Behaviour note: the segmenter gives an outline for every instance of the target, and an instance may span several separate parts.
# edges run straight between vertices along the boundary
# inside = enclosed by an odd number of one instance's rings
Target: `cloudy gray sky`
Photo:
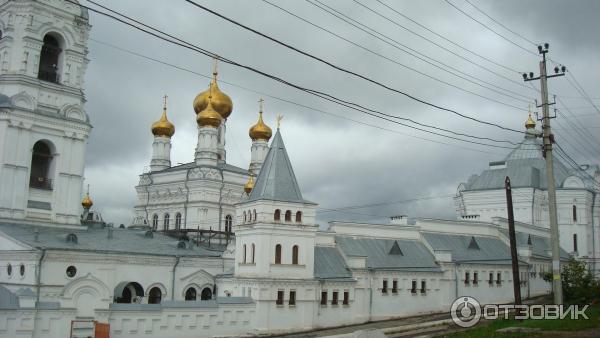
[[[458,184],[486,167],[489,161],[501,159],[509,150],[459,142],[377,119],[323,100],[236,67],[220,63],[219,72],[222,81],[220,87],[232,97],[235,109],[228,121],[227,141],[228,163],[247,168],[250,157],[249,127],[256,121],[260,93],[265,93],[265,121],[274,127],[276,114],[283,114],[282,133],[304,195],[324,208],[383,203],[429,197],[435,198],[352,210],[344,213],[320,213],[321,222],[331,219],[378,220],[393,214],[407,214],[412,217],[454,217],[453,195]],[[395,41],[384,42],[327,13],[307,1],[276,1],[277,5],[365,48],[358,47],[276,8],[261,0],[235,1],[196,1],[240,22],[326,60],[433,103],[485,120],[522,131],[528,104],[540,95],[523,85],[519,73],[507,69],[538,72],[540,59],[489,31],[442,0],[412,1],[381,1],[407,17],[402,17],[377,1],[320,0],[328,6]],[[160,117],[163,94],[169,95],[169,117],[176,126],[172,154],[172,164],[192,162],[196,143],[196,125],[192,105],[195,95],[207,87],[209,79],[131,54],[136,53],[209,76],[212,60],[202,55],[164,42],[90,12],[89,68],[86,77],[87,110],[94,127],[88,146],[86,182],[90,184],[95,205],[109,222],[130,224],[136,199],[134,186],[149,163],[152,139],[150,124]],[[523,136],[478,123],[424,105],[324,65],[235,26],[181,0],[97,0],[103,4],[213,52],[309,88],[325,92],[372,109],[464,133],[518,142]],[[600,49],[598,16],[600,1],[511,1],[470,0],[473,4],[510,29],[535,42],[550,42],[552,59],[567,66],[590,96],[600,98],[598,56]],[[597,132],[600,127],[600,115],[564,77],[550,80],[550,91],[559,94],[570,112],[561,108],[555,123],[558,142],[580,163],[598,162]],[[536,47],[490,20],[464,0],[450,0],[456,6],[510,40],[536,53]],[[393,47],[397,42],[444,63],[437,68]],[[489,90],[439,69],[456,69],[496,87]],[[450,40],[501,65],[497,66],[461,49],[408,20],[407,16]],[[402,25],[453,52],[446,51],[398,26]],[[498,74],[496,75],[456,56],[454,52]],[[312,108],[307,108],[273,98],[277,97]],[[381,17],[360,4],[380,13]]]

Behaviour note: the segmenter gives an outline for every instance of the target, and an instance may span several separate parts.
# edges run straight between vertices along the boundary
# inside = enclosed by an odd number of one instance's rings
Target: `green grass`
[[[500,337],[504,338],[509,337],[530,337],[543,336],[540,332],[528,334],[521,333],[513,334],[509,334],[497,333],[496,330],[508,327],[515,327],[538,328],[544,331],[577,331],[595,328],[600,328],[600,303],[590,306],[585,312],[589,319],[580,319],[576,320],[568,318],[552,320],[522,320],[522,321],[511,319],[500,319],[483,323],[475,328],[464,331],[446,335],[443,337]]]

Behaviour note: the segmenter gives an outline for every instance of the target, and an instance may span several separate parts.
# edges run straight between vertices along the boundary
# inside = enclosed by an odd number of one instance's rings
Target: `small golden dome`
[[[254,187],[254,183],[253,176],[250,175],[249,178],[248,182],[246,183],[244,187],[244,191],[249,195],[253,189]]]
[[[83,199],[81,203],[82,206],[86,209],[90,209],[92,207],[93,203],[89,195],[89,193],[87,193],[85,197]]]
[[[196,118],[197,123],[200,127],[207,126],[217,128],[219,127],[223,119],[221,115],[213,108],[211,95],[210,97],[209,95],[207,107],[199,113]]]
[[[249,134],[250,138],[254,141],[258,140],[262,140],[269,141],[272,136],[272,132],[271,128],[264,123],[262,116],[263,112],[261,111],[260,110],[259,115],[258,122],[249,129]]]
[[[165,95],[164,99],[165,99],[164,103],[163,112],[161,118],[157,121],[152,124],[151,130],[153,135],[158,136],[172,137],[175,132],[175,128],[173,124],[169,121],[168,121],[166,113],[167,109],[166,104],[166,100],[167,96]]]
[[[198,94],[195,98],[193,103],[193,107],[196,114],[198,114],[204,110],[205,110],[208,105],[208,97],[212,96],[212,102],[213,108],[216,112],[220,114],[223,119],[227,119],[230,115],[232,113],[233,105],[231,98],[220,90],[217,83],[217,72],[213,72],[213,76],[210,84],[208,89]],[[212,95],[211,93],[211,86],[212,88]]]
[[[531,114],[529,114],[529,116],[525,124],[526,129],[532,129],[536,127],[536,123],[534,119],[533,121]]]

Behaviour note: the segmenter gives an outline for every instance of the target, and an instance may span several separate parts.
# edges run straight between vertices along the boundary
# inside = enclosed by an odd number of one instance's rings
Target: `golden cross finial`
[[[218,57],[219,56],[215,55],[213,57],[213,75],[217,76],[217,69]]]
[[[259,102],[259,112],[263,112],[263,107],[264,99],[261,97],[258,102]]]
[[[163,109],[166,110],[167,108],[167,100],[168,96],[166,94],[163,96],[164,104]]]
[[[283,116],[279,114],[278,114],[276,118],[277,123],[277,127],[279,130],[281,122],[281,121],[283,118]]]
[[[89,186],[91,185],[87,184],[87,195],[89,195]]]
[[[528,104],[528,110],[530,116],[531,114],[531,103]]]

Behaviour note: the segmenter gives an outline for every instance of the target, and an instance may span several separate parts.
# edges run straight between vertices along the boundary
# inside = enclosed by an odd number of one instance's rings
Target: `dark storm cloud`
[[[459,183],[485,168],[489,161],[502,158],[509,149],[492,149],[448,140],[375,119],[297,91],[233,66],[220,64],[220,79],[347,118],[393,130],[382,130],[266,97],[265,119],[273,127],[275,114],[284,114],[281,130],[305,197],[329,208],[452,194]],[[207,57],[170,45],[124,27],[100,16],[91,14],[90,63],[86,79],[87,109],[95,128],[89,141],[86,173],[97,206],[109,221],[129,224],[136,199],[134,187],[140,173],[149,165],[151,145],[150,124],[160,116],[163,94],[169,95],[169,117],[176,126],[172,157],[173,164],[192,161],[196,141],[196,128],[192,105],[193,96],[207,87],[208,79],[159,64],[110,48],[96,41],[105,42],[208,75],[212,64]],[[425,64],[304,2],[296,1],[277,1],[279,5],[386,57],[469,90],[523,108],[518,110],[480,98],[432,80],[325,33],[258,0],[246,1],[205,1],[201,3],[241,22],[325,59],[427,100],[461,111],[473,116],[521,130],[526,116],[526,104],[473,85]],[[184,1],[103,1],[103,3],[216,53],[311,88],[388,113],[475,135],[520,141],[520,135],[475,123],[423,105],[323,65],[243,30],[182,2]],[[552,57],[570,66],[592,96],[600,96],[595,81],[599,74],[593,63],[598,54],[597,2],[572,1],[480,1],[478,6],[513,29],[537,41],[549,41],[552,46]],[[538,59],[504,41],[464,16],[443,1],[384,1],[400,11],[455,41],[520,71],[537,70]],[[534,98],[536,93],[494,76],[415,36],[352,2],[339,0],[326,3],[402,43],[485,80]],[[256,121],[259,95],[221,82],[221,88],[234,99],[234,111],[228,122],[227,140],[228,162],[246,168],[251,154],[247,128]],[[324,213],[319,216],[321,222],[334,218],[365,220],[396,214],[454,218],[452,198],[439,198],[354,210],[350,213]],[[360,1],[409,28],[424,34],[423,30],[372,1]],[[551,90],[573,96],[579,96],[564,80],[552,80]],[[519,74],[486,64],[511,79],[521,81]],[[466,2],[455,0],[455,4],[473,15],[478,14]],[[414,136],[457,145],[453,147],[420,140]],[[585,101],[572,99],[567,104],[577,107],[586,105]],[[583,123],[598,123],[596,117],[581,117]],[[435,36],[427,35],[432,41],[443,42]]]

